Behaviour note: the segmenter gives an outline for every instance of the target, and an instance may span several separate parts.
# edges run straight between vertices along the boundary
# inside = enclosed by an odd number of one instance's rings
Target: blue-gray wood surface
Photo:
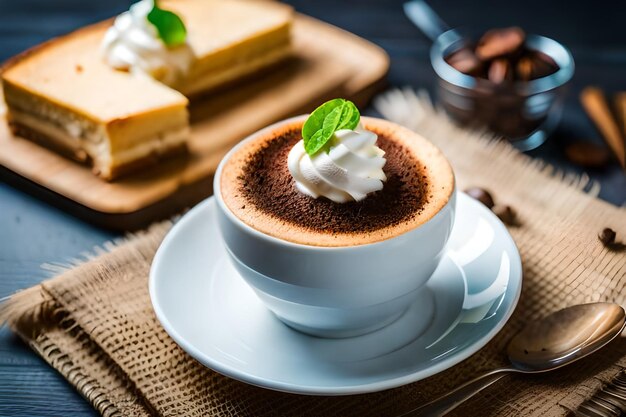
[[[572,50],[577,66],[562,125],[548,143],[531,154],[555,165],[564,171],[582,173],[580,169],[566,161],[562,152],[563,144],[575,139],[599,140],[598,135],[578,105],[577,96],[581,88],[590,84],[599,85],[609,92],[626,91],[626,8],[619,6],[621,2],[526,1],[522,2],[443,0],[431,0],[432,4],[451,25],[480,29],[518,24],[529,31],[552,37],[564,43]],[[37,283],[49,275],[39,267],[44,262],[63,262],[115,236],[112,232],[96,228],[55,209],[5,184],[0,182],[0,298]],[[334,24],[373,41],[387,50],[391,57],[390,84],[432,88],[433,74],[428,62],[428,43],[403,15],[400,0],[291,0],[298,10]],[[0,332],[0,415],[31,416],[75,416],[95,414],[88,404],[54,370],[49,367],[4,327]],[[89,1],[81,0],[0,0],[0,61],[47,39],[87,24],[118,14],[128,7],[128,0]],[[605,168],[588,172],[591,178],[602,184],[601,198],[618,205],[626,203],[626,177],[614,162]]]

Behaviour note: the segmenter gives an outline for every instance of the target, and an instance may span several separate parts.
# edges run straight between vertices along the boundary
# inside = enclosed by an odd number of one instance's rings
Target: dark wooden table
[[[598,85],[610,92],[626,90],[626,31],[622,30],[626,13],[617,6],[620,2],[604,2],[603,6],[588,2],[552,1],[498,2],[494,1],[432,0],[432,4],[451,25],[479,29],[502,26],[519,25],[532,32],[555,38],[569,47],[574,55],[577,67],[561,127],[549,142],[531,154],[552,164],[565,172],[584,173],[565,160],[562,151],[563,145],[574,139],[586,139],[599,141],[597,133],[580,108],[577,97],[581,88],[590,84]],[[46,262],[64,262],[116,236],[113,232],[96,228],[55,209],[5,184],[0,183],[0,298],[35,284],[49,276],[40,266]],[[291,0],[298,10],[344,28],[373,41],[387,50],[393,60],[388,82],[392,85],[432,88],[433,74],[428,61],[429,44],[402,14],[401,0],[355,0],[347,1],[319,0],[313,1]],[[91,415],[95,412],[70,386],[16,337],[5,328],[0,331],[0,415],[39,416],[66,415]],[[128,0],[97,2],[79,0],[0,0],[0,61],[51,37],[119,13],[128,7]],[[626,204],[626,177],[616,164],[586,173],[602,185],[601,198],[618,205]]]

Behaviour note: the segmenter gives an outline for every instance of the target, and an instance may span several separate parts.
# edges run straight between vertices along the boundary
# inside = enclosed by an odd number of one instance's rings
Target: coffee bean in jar
[[[542,143],[558,122],[562,108],[563,86],[573,75],[573,61],[568,51],[556,41],[536,35],[527,35],[520,27],[489,30],[475,39],[463,38],[452,31],[443,34],[436,41],[431,52],[433,66],[439,77],[439,96],[441,104],[454,119],[462,124],[482,129],[486,128],[497,135],[508,139],[523,150],[531,149]]]
[[[485,33],[474,46],[468,45],[449,55],[445,58],[446,62],[459,71],[465,74],[489,80],[496,84],[510,83],[516,81],[529,81],[550,75],[556,72],[559,68],[555,61],[546,54],[529,48],[525,44],[526,35],[524,31],[517,27],[501,29],[493,29]],[[458,57],[465,57],[463,60]]]

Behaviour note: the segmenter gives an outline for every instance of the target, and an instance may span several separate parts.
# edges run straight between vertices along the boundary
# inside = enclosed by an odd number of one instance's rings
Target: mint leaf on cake
[[[148,21],[154,25],[158,32],[159,36],[166,46],[173,47],[184,44],[186,40],[187,32],[185,25],[179,16],[170,11],[159,8],[156,0],[155,0],[153,8],[147,16]]]
[[[329,101],[323,104],[313,111],[303,125],[302,134],[304,142],[304,146],[308,155],[314,155],[322,149],[330,140],[336,131],[345,129],[352,130],[358,126],[360,119],[360,114],[358,108],[350,101],[338,98]]]

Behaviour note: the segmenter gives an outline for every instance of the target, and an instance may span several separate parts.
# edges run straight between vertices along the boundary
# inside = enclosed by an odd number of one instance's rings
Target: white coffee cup
[[[400,317],[425,289],[424,285],[438,266],[453,226],[456,197],[455,190],[443,208],[427,221],[414,229],[380,242],[360,245],[337,247],[324,247],[299,244],[264,234],[241,221],[227,206],[223,200],[220,187],[222,170],[225,162],[240,146],[282,123],[288,123],[290,119],[251,135],[227,154],[218,167],[214,181],[214,192],[217,203],[218,224],[227,250],[237,270],[268,308],[284,323],[302,332],[321,337],[349,337],[367,333],[383,327]]]

